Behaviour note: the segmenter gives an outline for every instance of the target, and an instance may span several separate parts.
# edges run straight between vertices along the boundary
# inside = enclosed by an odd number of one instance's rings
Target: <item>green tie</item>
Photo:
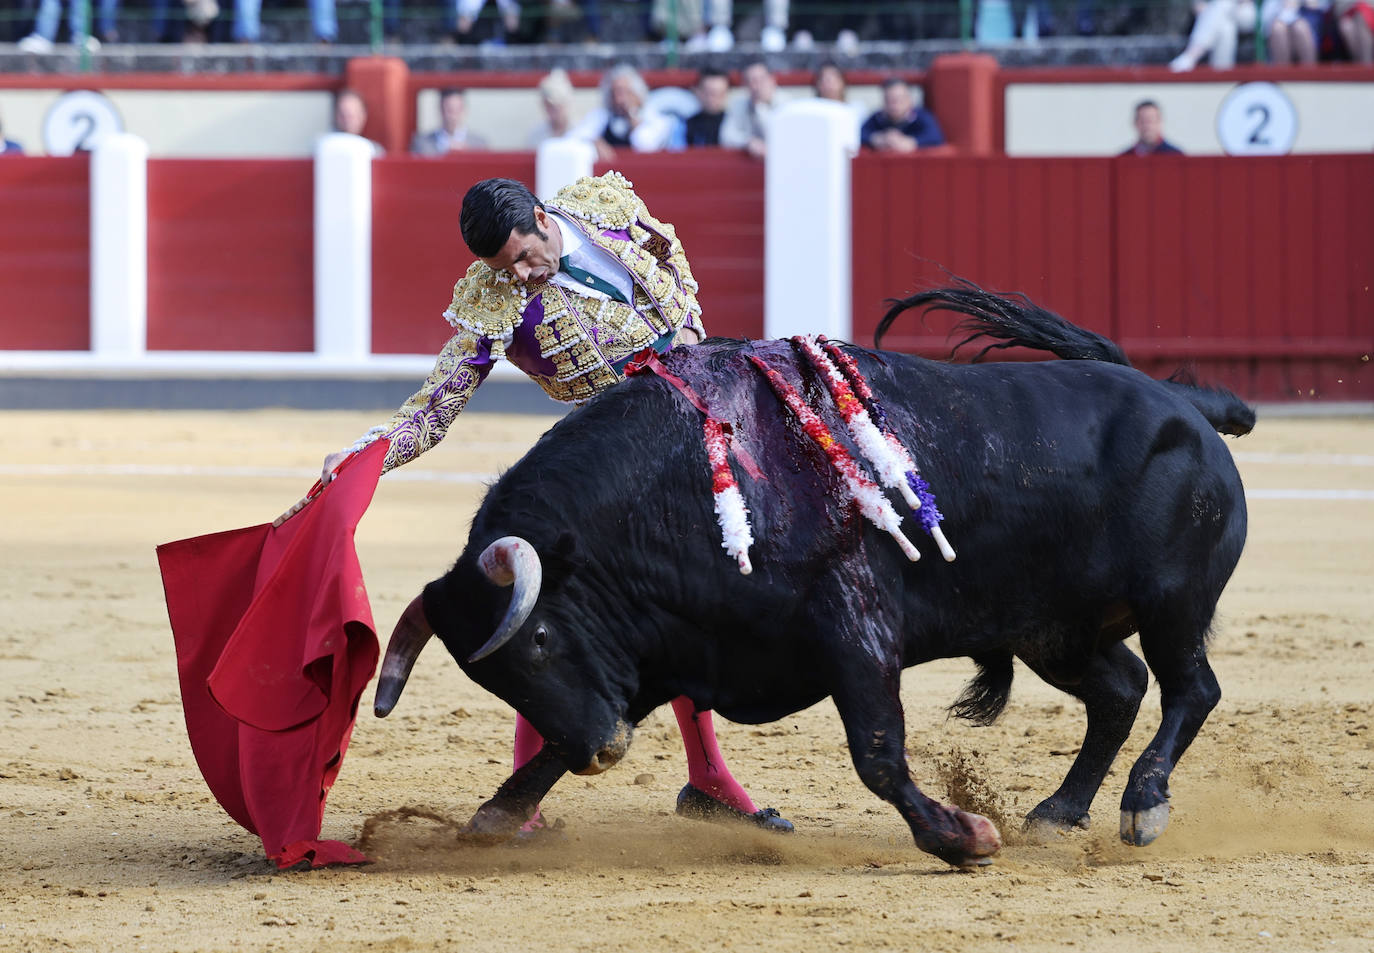
[[[560,260],[560,269],[579,283],[600,292],[617,301],[629,304],[626,298],[616,286],[586,271],[571,264],[568,256],[562,256]]]

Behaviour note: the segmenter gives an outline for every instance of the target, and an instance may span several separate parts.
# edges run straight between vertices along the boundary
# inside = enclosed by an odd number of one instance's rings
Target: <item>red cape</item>
[[[354,546],[354,531],[373,496],[381,471],[387,442],[380,441],[346,461],[335,477],[302,511],[277,528],[267,524],[164,544],[157,549],[176,652],[187,729],[197,762],[212,793],[234,820],[261,837],[266,852],[282,869],[308,860],[313,868],[335,863],[364,863],[368,859],[344,842],[319,839],[326,796],[339,770],[355,719],[360,695],[375,671],[379,653],[373,620]]]

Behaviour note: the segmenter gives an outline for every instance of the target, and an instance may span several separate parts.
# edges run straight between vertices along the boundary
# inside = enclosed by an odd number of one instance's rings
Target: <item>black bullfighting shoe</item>
[[[752,814],[747,813],[714,798],[691,784],[686,784],[677,797],[676,813],[681,816],[702,820],[745,823],[773,833],[788,833],[794,830],[793,824],[781,816],[778,810],[771,808],[764,808]]]

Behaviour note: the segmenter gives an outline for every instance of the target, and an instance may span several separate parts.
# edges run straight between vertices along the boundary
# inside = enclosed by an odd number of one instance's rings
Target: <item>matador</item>
[[[464,196],[460,224],[463,240],[477,259],[457,283],[445,317],[455,330],[424,385],[383,425],[373,428],[351,447],[325,458],[324,483],[343,459],[380,438],[390,442],[383,472],[407,463],[438,443],[497,360],[505,357],[558,401],[580,403],[618,382],[631,358],[649,348],[660,353],[704,339],[696,282],[673,226],[654,218],[623,175],[613,172],[580,179],[543,203],[518,181],[496,178],[477,183]],[[713,819],[745,821],[772,831],[791,831],[793,825],[771,808],[760,810],[728,770],[716,742],[711,714],[682,696],[671,703],[685,744],[690,778],[676,801],[678,814]],[[516,770],[537,753],[544,741],[530,723],[517,714],[514,761]],[[544,822],[537,812],[526,829],[538,829]]]

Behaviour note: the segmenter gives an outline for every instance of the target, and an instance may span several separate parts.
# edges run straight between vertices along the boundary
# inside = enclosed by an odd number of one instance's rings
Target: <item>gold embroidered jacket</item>
[[[386,424],[369,432],[355,447],[381,435],[391,442],[383,472],[410,461],[439,442],[494,364],[502,356],[519,367],[557,401],[582,402],[619,380],[624,366],[635,353],[647,347],[666,352],[684,328],[704,336],[694,278],[673,227],[652,217],[622,174],[611,172],[599,177],[583,177],[544,205],[561,213],[579,227],[589,241],[606,250],[626,266],[633,281],[633,304],[587,295],[550,282],[531,289],[477,260],[455,286],[452,302],[444,316],[456,331],[443,349],[429,378]]]

